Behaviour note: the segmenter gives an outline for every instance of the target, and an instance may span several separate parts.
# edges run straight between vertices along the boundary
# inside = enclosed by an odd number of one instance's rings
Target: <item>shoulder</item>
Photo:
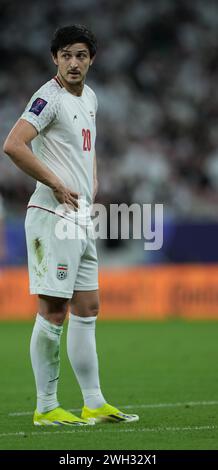
[[[59,85],[55,80],[56,79],[51,79],[40,87],[34,94],[32,98],[33,99],[40,98],[51,104],[60,100],[60,97],[62,93],[62,89]]]
[[[98,103],[96,95],[92,88],[85,84],[84,89],[85,92],[88,98],[93,101],[95,106],[95,110],[97,111]]]
[[[93,99],[97,100],[95,99],[97,99],[96,96],[96,95],[92,88],[85,84],[84,87],[85,93]]]
[[[26,120],[32,124],[36,129],[39,133],[42,130],[57,118],[59,114],[60,106],[60,97],[62,93],[62,89],[54,79],[52,79],[46,83],[36,91],[30,100],[21,116],[21,118]]]

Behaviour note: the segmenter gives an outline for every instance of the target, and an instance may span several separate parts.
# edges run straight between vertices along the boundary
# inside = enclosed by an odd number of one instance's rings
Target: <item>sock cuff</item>
[[[36,323],[40,324],[40,326],[48,331],[52,332],[58,335],[61,335],[63,330],[63,326],[59,326],[51,323],[51,322],[48,321],[38,313],[37,314],[36,319]]]
[[[77,326],[88,325],[94,325],[96,321],[97,317],[95,316],[86,317],[82,317],[75,315],[72,313],[70,313],[69,318],[69,322],[73,324],[75,325],[73,326],[79,325]]]

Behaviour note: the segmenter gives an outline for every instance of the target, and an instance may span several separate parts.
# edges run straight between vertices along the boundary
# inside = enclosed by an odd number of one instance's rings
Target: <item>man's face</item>
[[[62,49],[58,50],[57,57],[53,57],[54,62],[58,66],[58,70],[63,79],[70,85],[76,85],[84,81],[84,80],[89,68],[93,61],[90,57],[88,46],[84,43],[76,43],[71,45],[66,46]]]

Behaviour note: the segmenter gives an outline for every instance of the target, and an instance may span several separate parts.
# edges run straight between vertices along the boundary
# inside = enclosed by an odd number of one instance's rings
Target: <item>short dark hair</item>
[[[59,28],[55,32],[51,42],[51,52],[55,58],[59,50],[70,44],[80,43],[78,42],[85,43],[88,47],[91,59],[96,53],[97,49],[97,41],[95,36],[85,25],[76,24]]]

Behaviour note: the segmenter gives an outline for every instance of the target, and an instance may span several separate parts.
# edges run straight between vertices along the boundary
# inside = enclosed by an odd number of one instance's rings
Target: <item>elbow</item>
[[[4,153],[5,153],[10,156],[12,156],[14,153],[15,147],[16,149],[16,144],[12,139],[8,138],[7,137],[3,145],[3,149]]]
[[[4,153],[8,154],[9,155],[10,155],[11,149],[11,145],[8,140],[9,139],[6,139],[3,145],[3,149]]]

